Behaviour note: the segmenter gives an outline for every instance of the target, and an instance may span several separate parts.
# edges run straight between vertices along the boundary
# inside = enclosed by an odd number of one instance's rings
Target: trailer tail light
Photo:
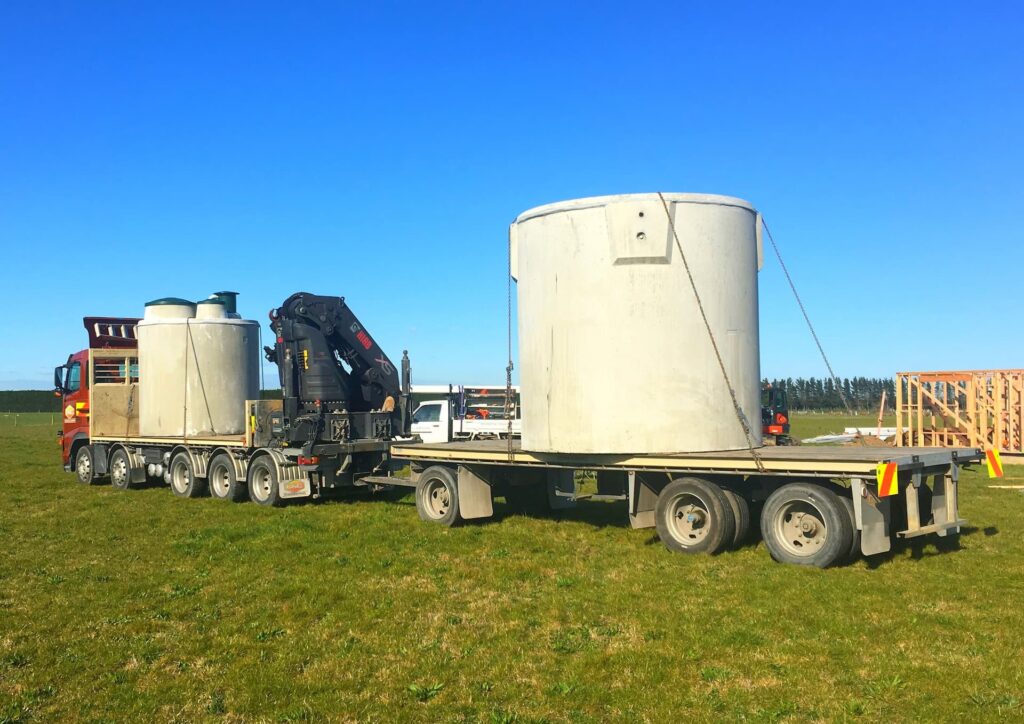
[[[316,465],[320,462],[318,456],[298,456],[298,465],[303,466]]]
[[[777,424],[782,425],[787,424],[788,420],[787,416],[781,413],[777,413],[775,416],[775,420]]]
[[[769,425],[766,429],[767,434],[781,435],[785,433],[782,425]]]

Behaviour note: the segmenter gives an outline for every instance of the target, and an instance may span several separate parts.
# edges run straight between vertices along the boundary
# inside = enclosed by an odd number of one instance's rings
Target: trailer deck
[[[423,519],[450,525],[458,520],[493,516],[492,498],[498,490],[514,494],[517,485],[546,481],[552,508],[586,498],[627,500],[630,524],[636,528],[657,527],[661,539],[674,550],[721,550],[723,543],[696,543],[711,525],[718,533],[743,531],[749,523],[749,502],[764,501],[761,527],[772,535],[769,547],[777,560],[827,566],[843,558],[838,548],[823,554],[829,517],[835,533],[828,534],[868,556],[890,550],[893,536],[956,535],[965,521],[960,517],[957,504],[959,469],[985,459],[979,448],[885,448],[862,446],[769,446],[756,449],[757,460],[749,450],[631,455],[553,454],[523,451],[519,441],[481,440],[444,443],[394,443],[391,458],[412,463],[409,478],[369,476],[364,483],[416,486],[417,506]],[[581,494],[573,473],[579,470],[597,470],[598,495]],[[725,520],[730,516],[720,508],[717,522],[708,501],[720,494],[732,509],[733,528]],[[848,515],[848,528],[840,519]]]
[[[479,440],[442,443],[395,444],[391,449],[394,458],[424,462],[473,464],[480,463],[585,469],[634,470],[728,474],[759,474],[833,478],[874,477],[878,464],[895,462],[901,471],[978,462],[983,459],[983,451],[977,448],[885,448],[861,446],[825,447],[795,446],[767,446],[756,449],[764,470],[760,469],[748,450],[633,455],[553,454],[522,451],[520,441],[513,440],[511,449],[507,440]]]

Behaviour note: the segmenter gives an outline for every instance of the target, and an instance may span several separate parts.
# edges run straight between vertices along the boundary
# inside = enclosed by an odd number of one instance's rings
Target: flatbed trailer
[[[630,525],[635,528],[656,527],[660,538],[672,550],[716,553],[744,542],[751,526],[751,511],[760,508],[760,528],[767,547],[776,560],[824,567],[850,559],[858,553],[873,555],[890,551],[894,538],[912,538],[925,535],[955,536],[965,522],[958,511],[958,485],[960,468],[983,460],[982,449],[771,446],[750,450],[658,455],[577,455],[536,453],[522,450],[519,441],[483,440],[423,444],[396,443],[392,447],[393,466],[409,464],[409,477],[374,477],[366,482],[416,487],[417,508],[422,519],[446,525],[493,516],[493,497],[502,496],[515,505],[533,497],[553,509],[568,507],[583,499],[627,501]],[[580,493],[578,471],[593,471],[597,480],[597,493]]]

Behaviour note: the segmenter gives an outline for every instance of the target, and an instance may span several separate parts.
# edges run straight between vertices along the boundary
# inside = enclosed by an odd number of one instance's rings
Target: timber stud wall
[[[992,448],[1011,453],[1024,453],[1022,430],[1024,423],[1024,369],[1008,370],[947,371],[943,372],[902,372],[896,374],[896,426],[903,434],[897,436],[897,446],[951,447],[960,446]]]

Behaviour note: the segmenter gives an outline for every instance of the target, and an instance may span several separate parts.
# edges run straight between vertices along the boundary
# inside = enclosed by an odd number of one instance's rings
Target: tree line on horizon
[[[844,411],[844,406],[838,390],[842,390],[854,411],[877,411],[883,390],[888,392],[886,408],[893,409],[895,387],[893,378],[877,378],[857,377],[840,379],[838,388],[831,378],[810,378],[763,379],[763,383],[786,389],[789,407],[793,411]],[[51,390],[17,390],[13,391],[0,391],[0,412],[59,412],[61,403]],[[262,398],[280,398],[280,390],[263,390]]]
[[[763,384],[786,390],[789,409],[796,411],[845,411],[842,397],[844,396],[852,409],[856,412],[877,411],[884,391],[886,395],[886,410],[894,410],[895,394],[895,382],[893,378],[879,378],[857,377],[837,379],[813,377],[809,378],[763,379]]]

